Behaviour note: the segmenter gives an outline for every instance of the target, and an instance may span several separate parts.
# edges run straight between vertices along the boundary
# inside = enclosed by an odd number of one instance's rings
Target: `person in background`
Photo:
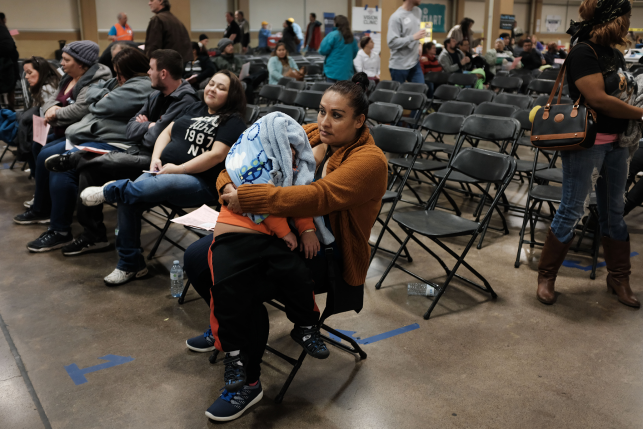
[[[553,42],[547,45],[547,52],[543,54],[545,60],[547,64],[552,65],[555,63],[555,59],[564,59],[567,57],[567,53],[563,49],[559,49],[557,43]]]
[[[141,44],[130,41],[119,41],[110,43],[100,56],[98,62],[108,67],[112,73],[112,75],[115,75],[115,72],[113,68],[112,59],[116,53],[125,48],[130,47],[138,49]]]
[[[228,26],[223,34],[223,38],[231,40],[233,44],[233,53],[241,53],[241,45],[242,33],[238,23],[234,20],[234,14],[231,12],[226,12],[225,16]]]
[[[363,72],[368,76],[369,80],[375,81],[375,83],[379,83],[380,77],[380,59],[379,54],[373,52],[374,42],[370,37],[366,36],[360,40],[360,47],[362,48],[357,54],[353,61],[354,67],[356,73]]]
[[[301,27],[296,23],[295,22],[294,18],[290,17],[292,18],[288,18],[288,20],[291,24],[296,36],[299,40],[299,42],[297,45],[296,53],[300,53],[301,49],[303,46],[304,40],[304,36]]]
[[[133,41],[133,31],[127,23],[128,18],[124,12],[120,12],[117,16],[118,22],[113,26],[111,28],[108,33],[108,39],[113,42],[122,41]]]
[[[215,57],[215,64],[217,68],[217,71],[225,70],[229,70],[239,77],[242,67],[244,63],[234,53],[234,49],[232,41],[229,39],[224,38],[218,42],[218,49],[221,54]],[[268,70],[263,69],[251,74],[243,79],[246,84],[245,96],[248,104],[253,104],[255,95],[254,92],[256,88],[268,78],[269,74]]]
[[[457,43],[455,39],[447,38],[444,43],[444,48],[437,59],[445,72],[454,73],[460,73],[464,70],[469,70],[471,59],[456,47]]]
[[[500,38],[503,42],[505,51],[509,51],[512,49],[510,48],[511,42],[511,38],[509,33],[501,33],[499,36],[499,40]]]
[[[287,49],[290,54],[294,54],[297,52],[297,48],[299,41],[296,35],[291,22],[287,20],[283,23],[282,39],[280,40],[286,45]]]
[[[199,37],[199,41],[198,43],[201,51],[207,55],[208,53],[208,49],[207,47],[209,40],[208,36],[205,34],[201,34]]]
[[[16,83],[20,76],[19,65],[18,61],[19,55],[16,45],[13,38],[10,34],[6,24],[6,17],[3,12],[0,21],[0,94],[7,94],[9,110],[14,110],[15,98],[15,89]]]
[[[531,70],[533,76],[537,76],[540,72],[540,67],[546,64],[546,62],[539,52],[533,49],[533,45],[531,39],[528,38],[523,40],[522,51],[520,55],[523,66],[526,70]]]
[[[518,27],[517,21],[514,21],[513,24],[511,32],[511,38],[519,41],[524,34],[524,32],[522,28]]]
[[[422,50],[420,60],[421,65],[423,74],[431,72],[441,72],[443,69],[438,60],[436,53],[437,49],[435,43],[431,42],[427,42],[422,45]]]
[[[471,61],[473,60],[473,56],[470,47],[471,45],[469,39],[463,39],[463,40],[458,43],[457,42],[456,48],[463,52],[464,55],[469,58],[470,62]]]
[[[289,57],[287,49],[283,42],[279,42],[274,50],[270,59],[268,62],[269,80],[269,84],[277,84],[281,78],[288,74],[290,70],[298,71],[299,69],[295,61]]]
[[[353,36],[348,19],[342,15],[337,15],[334,19],[336,28],[322,40],[319,51],[319,53],[326,56],[324,66],[324,72],[328,82],[334,82],[351,79],[354,73],[353,60],[356,56],[358,52],[358,47],[357,42]]]
[[[542,52],[544,49],[545,51],[545,46],[539,41],[538,40],[536,35],[535,34],[530,37],[533,46],[537,51]]]
[[[150,8],[155,15],[151,18],[146,31],[145,48],[145,53],[148,58],[151,58],[153,52],[159,49],[171,49],[177,51],[183,59],[184,64],[192,59],[192,48],[190,35],[183,23],[170,12],[171,5],[169,0],[149,0],[148,4]]]
[[[389,19],[387,41],[390,51],[389,69],[392,80],[402,83],[409,82],[424,83],[424,78],[419,61],[419,40],[426,36],[426,30],[420,28],[420,22],[423,11],[418,7],[422,0],[404,0],[403,5],[394,12]]]
[[[321,40],[321,22],[316,20],[316,13],[310,13],[309,18],[309,23],[307,27],[306,33],[305,48],[308,52],[316,52],[320,46]]]
[[[214,65],[210,59],[209,55],[203,51],[197,42],[192,42],[193,54],[193,60],[187,63],[186,62],[184,77],[188,83],[192,85],[195,90],[198,90],[203,82],[207,82],[214,74],[216,70]]]
[[[271,35],[271,31],[269,27],[269,23],[266,21],[262,21],[262,27],[259,31],[258,39],[258,49],[262,52],[270,52],[270,48],[268,46],[268,40]]]
[[[497,66],[502,65],[504,58],[509,62],[513,62],[514,59],[512,55],[508,57],[498,57],[498,54],[506,54],[504,43],[502,38],[500,38],[495,41],[494,49],[488,50],[484,56],[485,59],[489,66],[489,69],[493,75],[497,75]]]
[[[473,32],[472,27],[474,23],[473,19],[464,17],[458,25],[456,25],[448,32],[447,37],[455,39],[458,43],[463,41],[464,39],[468,39],[469,41],[473,41]]]
[[[248,22],[244,16],[244,12],[238,9],[235,13],[235,19],[239,26],[241,30],[241,42],[242,52],[246,54],[250,40],[250,27]]]

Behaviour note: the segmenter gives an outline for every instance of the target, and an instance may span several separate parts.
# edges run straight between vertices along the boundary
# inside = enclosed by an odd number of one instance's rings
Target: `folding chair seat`
[[[305,110],[301,107],[287,105],[281,104],[275,104],[277,105],[270,106],[267,111],[267,114],[277,111],[288,115],[291,117],[301,125],[305,118],[306,114]]]
[[[461,91],[461,88],[454,86],[446,85],[442,85],[435,89],[429,107],[430,108],[439,108],[440,105],[448,101],[455,101]]]
[[[506,91],[510,92],[519,91],[522,86],[523,81],[520,77],[516,76],[495,76],[490,83],[490,88],[495,89],[499,89],[501,94]]]
[[[369,96],[369,103],[381,102],[390,103],[392,98],[395,93],[396,92],[392,90],[376,89]]]
[[[291,77],[287,77],[283,76],[285,77],[280,78],[277,84],[283,87],[285,87],[286,86],[288,82],[295,81],[295,79]]]
[[[299,90],[286,88],[284,87],[281,91],[279,95],[278,100],[279,102],[284,104],[291,105],[295,104],[295,100],[300,92]]]
[[[403,109],[412,111],[413,116],[406,117],[402,117],[400,121],[408,122],[412,127],[416,128],[423,115],[423,111],[426,107],[428,103],[427,96],[423,93],[398,91],[393,96],[390,102],[393,104],[397,104],[403,107]]]
[[[376,87],[376,90],[386,90],[397,91],[400,85],[400,83],[396,81],[386,80],[380,80]]]
[[[484,232],[494,210],[512,178],[515,167],[515,160],[510,156],[475,148],[465,148],[457,153],[451,162],[446,175],[423,209],[396,213],[392,217],[407,235],[402,244],[375,287],[379,289],[393,267],[397,268],[417,279],[434,287],[437,292],[424,316],[427,320],[454,277],[458,278],[496,298],[497,295],[487,280],[465,261],[466,256],[478,235]],[[436,210],[437,201],[444,189],[449,176],[455,172],[458,172],[485,182],[496,183],[497,191],[485,216],[480,220],[480,212],[473,221],[455,215]],[[398,259],[411,239],[439,262],[447,276],[444,284],[440,286],[397,264]],[[426,245],[415,236],[419,235],[429,239],[458,261],[451,269]],[[458,254],[441,241],[445,238],[468,235],[470,238],[462,253]],[[473,116],[466,119],[463,125],[463,132],[459,139],[460,147],[472,123],[478,122],[481,118]],[[481,281],[483,286],[457,273],[462,264]],[[477,125],[472,127],[477,130]]]
[[[255,122],[258,118],[260,113],[260,107],[256,105],[247,105],[246,108],[246,114],[244,119],[246,124],[251,124]]]
[[[522,94],[499,93],[494,99],[493,102],[495,103],[511,105],[518,107],[520,109],[527,109],[531,106],[532,98],[526,95]]]
[[[308,90],[304,90],[299,93],[294,101],[295,105],[302,107],[306,110],[306,114],[305,123],[312,123],[317,122],[317,115],[319,108],[324,92]]]
[[[530,82],[527,88],[529,95],[536,94],[550,94],[553,89],[555,82],[554,80],[547,80],[536,78]]]
[[[493,101],[495,94],[493,91],[465,88],[457,95],[456,101],[469,102],[473,103],[478,105],[484,102],[489,102]]]
[[[331,86],[333,85],[333,83],[327,82],[314,82],[310,90],[323,92]]]
[[[470,87],[475,85],[477,81],[477,76],[473,74],[453,73],[448,77],[448,83],[451,85],[459,85],[465,87],[469,86]]]
[[[426,94],[428,90],[428,85],[424,84],[426,83],[421,83],[405,82],[400,85],[397,91],[406,92],[420,92]]]
[[[433,83],[437,86],[438,85],[443,85],[448,83],[448,78],[449,80],[450,73],[444,72],[429,72],[424,75],[425,82],[429,82]]]
[[[402,106],[396,104],[379,102],[375,102],[369,106],[368,113],[368,119],[369,119],[381,124],[395,124],[399,121],[402,116],[403,112]]]
[[[295,81],[291,81],[286,84],[286,88],[291,89],[295,89],[299,91],[305,90],[306,88],[306,83],[301,81],[299,81],[293,80]]]

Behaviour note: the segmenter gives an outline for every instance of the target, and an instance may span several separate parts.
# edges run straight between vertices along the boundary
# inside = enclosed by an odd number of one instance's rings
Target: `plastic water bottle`
[[[415,295],[422,296],[435,296],[435,288],[427,284],[421,283],[408,283],[407,290],[407,295],[411,296]]]
[[[170,286],[171,295],[176,298],[181,296],[184,285],[183,282],[183,270],[178,260],[175,260],[172,267],[170,271],[171,287]]]

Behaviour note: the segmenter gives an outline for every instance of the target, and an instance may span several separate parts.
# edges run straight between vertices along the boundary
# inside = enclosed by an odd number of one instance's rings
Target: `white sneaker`
[[[24,207],[28,208],[28,209],[32,207],[34,203],[34,198],[32,198],[32,199],[23,203]]]
[[[106,201],[103,190],[105,186],[116,181],[110,181],[99,187],[95,186],[85,188],[81,193],[80,196],[83,205],[88,206],[96,206],[102,204]]]
[[[148,268],[144,268],[137,272],[126,272],[119,269],[115,269],[111,274],[104,278],[104,282],[109,286],[114,286],[123,284],[131,280],[139,278],[145,276],[148,272]]]

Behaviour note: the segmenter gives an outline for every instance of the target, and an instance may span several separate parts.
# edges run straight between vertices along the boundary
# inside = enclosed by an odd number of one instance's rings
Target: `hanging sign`
[[[515,15],[501,15],[500,20],[500,29],[503,30],[511,30],[513,29],[513,25],[515,21]]]
[[[432,31],[434,32],[441,33],[446,32],[445,27],[445,16],[446,6],[439,4],[420,4],[419,6],[422,12],[421,22],[425,22],[432,21]]]
[[[372,8],[366,7],[352,7],[352,31],[372,31],[381,32],[381,9],[378,7]]]

